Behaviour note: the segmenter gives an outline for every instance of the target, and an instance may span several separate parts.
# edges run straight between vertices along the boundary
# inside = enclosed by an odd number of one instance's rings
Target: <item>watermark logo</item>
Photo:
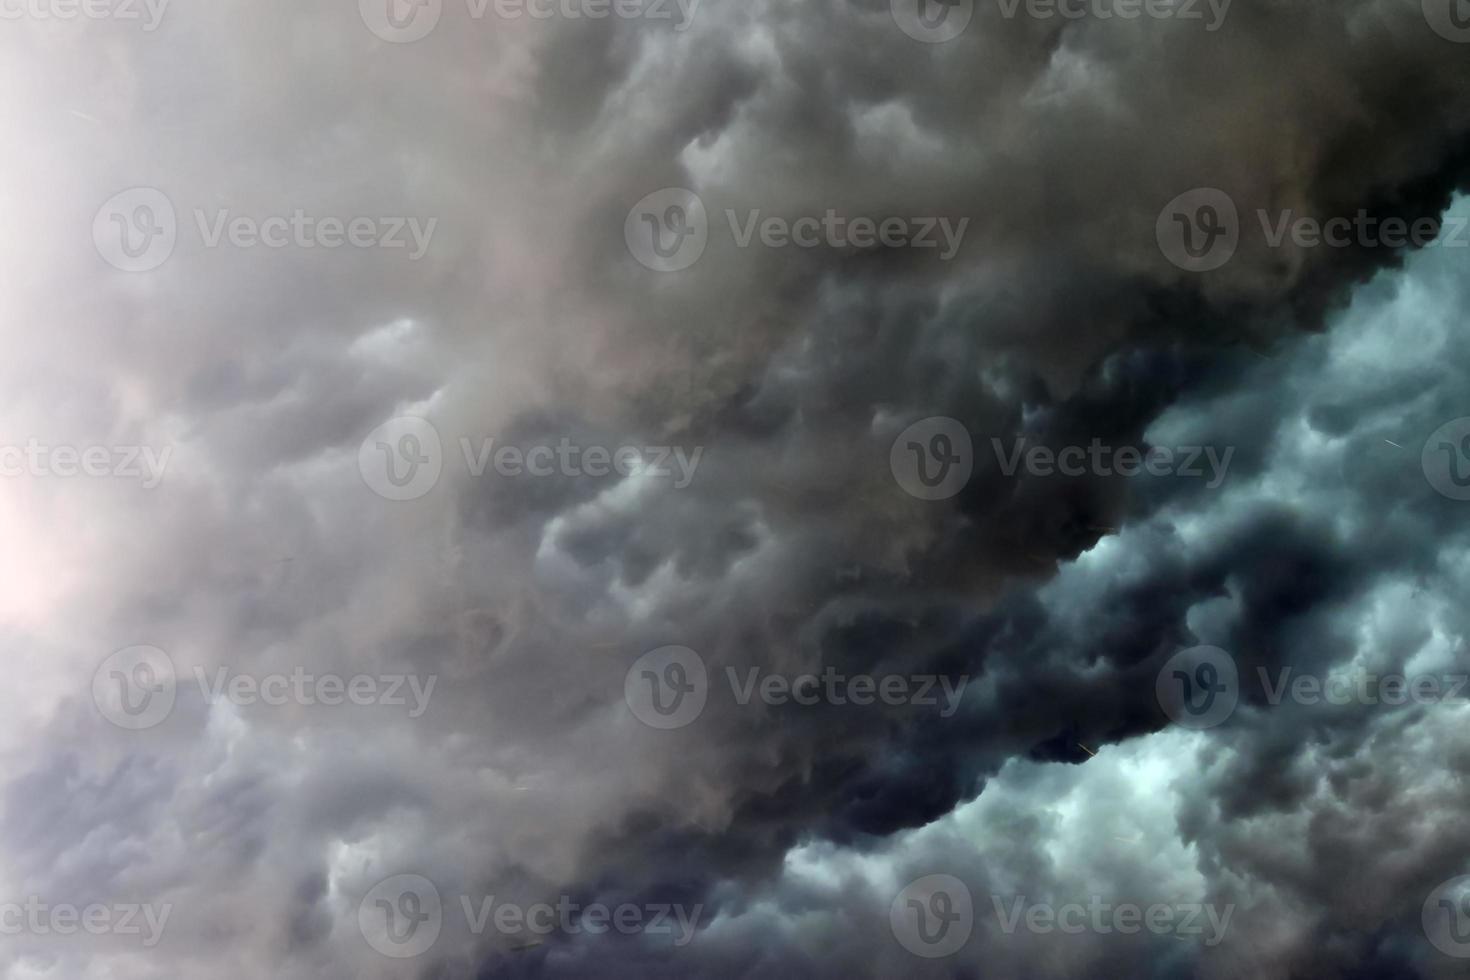
[[[956,714],[970,678],[930,674],[848,675],[829,665],[819,673],[804,673],[793,676],[763,670],[757,665],[740,670],[728,665],[723,672],[734,704],[744,708],[754,701],[772,707],[829,705],[866,707],[871,705],[934,707],[945,720]],[[707,668],[698,654],[686,647],[670,645],[641,656],[625,675],[624,697],[633,715],[651,727],[666,730],[685,727],[697,719],[704,709],[712,689]]]
[[[973,17],[975,10],[975,0],[890,0],[891,14],[898,27],[911,38],[922,43],[937,44],[952,40],[964,32]]]
[[[791,219],[753,209],[742,214],[731,208],[723,211],[734,247],[745,250],[756,244],[766,248],[839,249],[907,248],[938,251],[939,261],[951,261],[959,251],[971,219],[963,217],[956,222],[947,217],[848,217],[829,207],[822,216],[808,215]],[[702,257],[710,237],[710,222],[704,202],[692,192],[681,188],[666,188],[643,198],[625,218],[624,235],[627,248],[639,263],[657,272],[676,272],[689,268]]]
[[[332,673],[315,674],[298,665],[289,673],[258,675],[233,671],[225,665],[210,672],[200,665],[193,668],[194,678],[205,701],[210,704],[228,703],[238,707],[295,705],[336,707],[341,705],[407,707],[410,719],[424,715],[437,683],[437,676],[398,674],[340,676]],[[104,718],[121,728],[139,730],[156,726],[170,716],[176,700],[179,674],[169,655],[153,646],[135,646],[117,652],[108,657],[93,675],[93,699]]]
[[[1448,956],[1456,958],[1470,958],[1470,875],[1462,875],[1440,883],[1428,896],[1422,906],[1421,921],[1425,935],[1438,950]]]
[[[1239,679],[1235,661],[1225,650],[1211,646],[1197,646],[1177,652],[1165,663],[1156,678],[1156,697],[1161,707],[1172,721],[1186,728],[1200,730],[1213,727],[1223,722],[1233,713],[1239,698]]]
[[[404,874],[391,877],[377,884],[365,895],[358,908],[358,922],[361,933],[372,948],[386,957],[404,959],[420,956],[434,945],[442,930],[443,914],[440,894],[433,882],[421,875]]]
[[[1223,191],[1212,188],[1198,188],[1180,195],[1167,204],[1156,221],[1156,240],[1161,251],[1168,260],[1179,268],[1192,272],[1206,272],[1218,269],[1230,261],[1238,248],[1240,236],[1239,214],[1233,199]]]
[[[1422,0],[1423,13],[1430,27],[1443,38],[1458,43],[1470,43],[1470,0]]]
[[[898,485],[907,493],[922,500],[935,501],[954,497],[968,484],[973,472],[974,456],[973,443],[968,429],[959,421],[945,417],[930,417],[910,425],[896,438],[890,449],[890,469]]]
[[[479,479],[491,471],[503,478],[544,478],[556,476],[601,478],[613,475],[668,480],[676,491],[686,488],[692,483],[705,451],[702,446],[687,450],[683,446],[581,445],[564,436],[556,444],[497,445],[493,437],[475,441],[462,436],[457,442],[469,477]],[[418,499],[432,490],[442,474],[444,459],[441,438],[432,423],[417,417],[398,417],[373,430],[358,449],[359,472],[369,488],[387,499],[400,501]]]
[[[175,209],[169,198],[160,190],[150,187],[135,187],[114,195],[99,208],[93,221],[93,240],[99,254],[113,267],[126,272],[147,272],[161,267],[172,255],[177,242],[178,228]]]
[[[362,707],[379,705],[408,708],[408,718],[420,718],[427,709],[438,679],[436,675],[421,676],[404,674],[358,675],[347,678],[331,673],[316,675],[297,665],[290,674],[274,673],[258,677],[251,674],[231,672],[229,667],[216,667],[211,678],[202,667],[196,666],[193,671],[203,697],[211,704],[226,702],[242,708],[261,704],[276,708],[288,704],[335,707],[347,704]]]
[[[374,493],[388,500],[403,501],[418,499],[432,490],[437,484],[443,470],[443,449],[437,429],[425,419],[409,416],[403,416],[389,420],[372,431],[362,442],[358,456],[359,471],[365,483]]]
[[[1411,702],[1418,705],[1470,703],[1465,691],[1470,687],[1470,675],[1446,673],[1430,674],[1379,673],[1355,668],[1326,674],[1299,673],[1290,665],[1271,670],[1259,665],[1255,672],[1264,701],[1275,708],[1287,700],[1301,706],[1334,705],[1401,706]],[[1217,647],[1195,647],[1177,654],[1167,662],[1156,678],[1156,690],[1161,706],[1175,723],[1196,730],[1220,724],[1234,711],[1243,690],[1235,659]]]
[[[1431,487],[1445,497],[1460,501],[1470,500],[1470,417],[1460,417],[1441,426],[1426,441],[1421,456],[1422,470]]]
[[[359,12],[364,23],[375,36],[390,43],[411,43],[422,39],[434,30],[442,16],[443,0],[359,0]]]
[[[104,660],[93,674],[92,694],[95,705],[105,719],[118,727],[129,730],[142,730],[154,727],[168,717],[174,706],[177,690],[177,678],[172,660],[162,649],[146,645],[137,645],[117,651]]]
[[[1278,250],[1289,245],[1297,249],[1333,248],[1337,249],[1470,248],[1470,219],[1462,216],[1424,217],[1412,220],[1397,216],[1380,217],[1360,208],[1354,216],[1313,217],[1288,208],[1273,213],[1259,208],[1254,214],[1263,246]],[[1234,258],[1243,233],[1239,213],[1232,199],[1221,191],[1206,188],[1193,190],[1175,199],[1161,211],[1156,228],[1159,245],[1165,256],[1178,267],[1195,273],[1216,270]]]
[[[563,894],[554,903],[539,902],[528,905],[500,900],[494,895],[460,895],[447,909],[436,886],[422,875],[406,874],[392,877],[373,887],[358,906],[359,930],[371,946],[383,955],[398,959],[414,958],[428,951],[438,939],[450,907],[462,912],[468,932],[478,937],[492,931],[500,935],[528,941],[525,946],[539,945],[539,938],[556,933],[601,935],[613,931],[626,935],[672,936],[673,946],[683,947],[694,939],[704,905],[658,903],[606,905],[598,902],[582,904]]]
[[[1086,905],[1076,902],[1055,905],[1050,903],[1027,903],[1026,896],[1016,896],[1007,907],[1002,896],[992,894],[991,899],[997,919],[1003,932],[1011,936],[1024,921],[1026,932],[1043,935],[1058,932],[1075,935],[1086,932],[1134,934],[1144,931],[1157,935],[1169,935],[1181,938],[1203,937],[1203,946],[1217,946],[1224,938],[1235,908],[1233,903],[1220,908],[1210,903],[1151,904],[1145,907],[1132,903],[1113,903],[1095,895],[1090,897]]]
[[[417,261],[427,253],[439,220],[389,216],[317,217],[298,207],[289,213],[263,217],[233,214],[230,209],[192,209],[193,225],[204,248],[215,249],[227,246],[238,249],[263,247],[274,250],[289,248],[334,250],[347,245],[355,249],[381,248],[387,250],[406,249],[409,261]],[[136,187],[115,195],[100,207],[93,220],[93,241],[101,257],[114,267],[127,272],[149,272],[162,266],[173,255],[181,230],[172,200],[158,188]]]
[[[973,899],[970,891],[963,881],[949,874],[932,874],[913,881],[900,891],[890,906],[890,926],[895,939],[910,953],[923,958],[941,958],[951,956],[965,946],[972,934],[974,923]]]
[[[624,695],[627,705],[637,719],[649,727],[661,730],[671,730],[685,727],[697,719],[706,707],[709,691],[708,672],[703,660],[695,651],[683,646],[672,645],[656,649],[641,656],[630,668],[625,676]]]
[[[695,193],[686,189],[674,187],[661,189],[642,198],[627,215],[624,230],[625,242],[631,254],[643,266],[657,272],[676,272],[689,268],[701,258],[707,246],[709,231],[708,215],[703,202]]]

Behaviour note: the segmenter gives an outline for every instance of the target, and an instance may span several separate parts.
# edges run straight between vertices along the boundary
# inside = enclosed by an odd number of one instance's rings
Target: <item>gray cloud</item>
[[[117,480],[9,480],[0,522],[12,540],[0,610],[15,658],[0,843],[7,893],[59,902],[170,902],[176,907],[158,947],[29,936],[0,958],[9,976],[132,977],[679,976],[1448,975],[1455,964],[1424,941],[1418,910],[1433,886],[1462,872],[1459,718],[1452,706],[1273,708],[1251,690],[1223,726],[1195,735],[1171,726],[1153,697],[1156,672],[1178,648],[1211,642],[1254,669],[1457,664],[1463,653],[1460,507],[1424,482],[1418,452],[1431,431],[1459,415],[1467,368],[1451,329],[1465,293],[1453,250],[1273,249],[1249,234],[1226,267],[1201,276],[1172,265],[1154,238],[1161,208],[1194,187],[1226,190],[1249,226],[1256,210],[1438,217],[1465,176],[1463,50],[1431,31],[1413,2],[1237,3],[1217,33],[1182,20],[1030,20],[981,2],[966,33],[942,46],[914,42],[880,2],[706,3],[685,33],[648,21],[477,21],[452,2],[432,35],[409,45],[377,39],[351,5],[171,5],[156,33],[118,22],[17,21],[0,34],[11,162],[3,190],[8,443],[172,446],[172,464],[155,491]],[[625,673],[644,652],[671,643],[696,649],[711,670],[969,675],[961,711],[947,719],[919,706],[741,705],[722,695],[676,732],[642,726],[624,703]],[[1154,935],[1005,935],[991,912],[991,895],[1235,904],[1233,926],[1217,948]],[[701,905],[699,937],[677,947],[655,935],[552,935],[534,949],[467,927],[459,896]],[[990,440],[1235,447],[1227,480],[1007,477],[987,449]],[[459,441],[704,447],[690,487],[644,477],[474,478],[459,458]],[[897,248],[740,249],[724,213],[971,219],[956,258]],[[429,250],[205,247],[194,211],[438,219]],[[421,718],[393,705],[212,704],[193,679],[223,667],[240,674],[432,675],[438,682]],[[99,205],[130,186],[158,187],[178,211],[180,243],[157,270],[125,274],[100,257],[88,233]],[[890,932],[889,903],[907,880],[942,871],[975,894],[976,934],[951,960],[917,959]],[[179,672],[174,711],[145,732],[115,728],[92,705],[92,673],[110,652],[140,643],[166,650]],[[911,421],[955,417],[975,436],[975,474],[957,497],[932,503],[904,494],[889,470],[889,447]],[[668,185],[696,191],[712,217],[704,256],[679,274],[645,270],[621,238],[630,207]],[[424,874],[446,899],[442,935],[419,959],[384,958],[359,933],[358,905],[379,880]],[[362,439],[401,414],[430,418],[444,443],[443,476],[418,500],[381,500],[357,472]]]

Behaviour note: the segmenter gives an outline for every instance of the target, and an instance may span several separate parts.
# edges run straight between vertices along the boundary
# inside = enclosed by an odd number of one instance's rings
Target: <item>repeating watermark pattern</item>
[[[1264,245],[1275,250],[1289,244],[1299,249],[1332,248],[1470,248],[1470,218],[1455,216],[1410,220],[1395,216],[1380,218],[1361,208],[1353,217],[1338,216],[1321,219],[1285,209],[1273,213],[1261,208],[1254,213]],[[1175,265],[1190,272],[1214,271],[1228,263],[1237,251],[1243,234],[1237,206],[1225,192],[1212,188],[1197,188],[1174,199],[1161,211],[1155,229],[1160,250]]]
[[[210,671],[195,665],[193,675],[205,700],[211,704],[227,703],[240,707],[297,705],[306,707],[375,706],[407,708],[409,718],[417,719],[426,712],[438,680],[436,675],[391,674],[342,676],[334,673],[315,674],[298,665],[290,673],[248,674],[223,666]],[[154,727],[168,718],[176,702],[179,677],[170,655],[154,646],[133,646],[110,655],[93,674],[92,688],[94,702],[105,719],[123,729],[138,730]]]
[[[172,453],[172,447],[167,446],[159,450],[149,446],[132,445],[102,446],[47,445],[32,437],[23,445],[0,445],[0,478],[73,478],[83,476],[93,478],[111,478],[140,481],[144,489],[155,489],[162,481]]]
[[[229,208],[192,209],[193,226],[203,248],[336,250],[345,247],[356,249],[406,250],[409,262],[421,259],[428,251],[439,219],[398,216],[318,216],[298,207],[285,214],[261,216],[235,214]],[[176,249],[181,228],[172,200],[156,187],[135,187],[114,195],[98,209],[93,222],[93,242],[104,261],[125,272],[148,272],[165,265]]]
[[[973,17],[975,10],[975,0],[890,0],[890,10],[895,23],[908,36],[923,43],[938,44],[953,40],[965,31]]]
[[[1073,21],[1088,19],[1107,21],[1115,19],[1129,21],[1142,18],[1202,23],[1206,32],[1214,33],[1223,25],[1233,0],[996,0],[1005,19],[1014,19],[1019,13],[1036,20],[1063,19]]]
[[[1434,888],[1423,903],[1421,914],[1421,922],[1425,935],[1436,949],[1453,958],[1470,958],[1470,875],[1463,875],[1444,881]]]
[[[1127,902],[1115,903],[1097,895],[1089,896],[1087,903],[1074,902],[1061,904],[1028,902],[1026,896],[1006,897],[992,894],[991,899],[1001,930],[1009,936],[1023,925],[1027,932],[1038,934],[1062,933],[1135,934],[1141,932],[1185,938],[1201,938],[1204,946],[1214,947],[1224,939],[1235,908],[1233,902],[1220,907],[1210,903],[1153,903],[1145,906]]]
[[[922,958],[933,959],[948,957],[962,949],[970,939],[974,925],[974,908],[972,894],[963,881],[949,874],[931,874],[911,882],[900,891],[890,906],[890,928],[895,938],[907,951]]]
[[[908,248],[939,251],[939,261],[950,261],[958,252],[971,219],[963,217],[956,222],[947,217],[849,217],[829,208],[822,216],[809,215],[793,219],[763,214],[758,208],[741,213],[729,208],[723,212],[735,247],[745,249],[757,244],[770,249],[799,248]],[[642,198],[629,212],[624,225],[625,244],[637,262],[658,273],[681,271],[695,264],[706,250],[710,234],[708,212],[701,198],[684,188],[666,188]]]
[[[1382,673],[1360,670],[1324,675],[1305,673],[1288,666],[1272,670],[1257,666],[1255,673],[1264,702],[1276,708],[1285,700],[1301,706],[1334,705],[1392,706],[1470,703],[1470,675],[1453,673]],[[1241,680],[1234,657],[1220,647],[1200,646],[1181,651],[1170,658],[1156,676],[1156,692],[1160,705],[1174,723],[1193,729],[1211,728],[1225,721],[1236,710],[1241,694]]]
[[[683,33],[691,27],[702,0],[465,0],[466,13],[471,20],[479,21],[491,17],[506,21],[597,20],[612,19],[672,24],[673,31]],[[427,37],[438,26],[443,14],[443,0],[359,0],[359,12],[364,23],[375,36],[390,43],[411,43]]]
[[[968,484],[973,472],[974,457],[973,442],[968,429],[957,420],[945,417],[929,417],[904,428],[890,448],[890,469],[897,483],[904,491],[917,498],[930,501],[947,499],[956,495]]]
[[[148,903],[92,903],[82,906],[66,903],[47,903],[37,896],[29,896],[22,902],[0,902],[0,935],[69,936],[77,935],[141,937],[141,946],[151,949],[160,942],[173,908],[171,903],[156,905]]]
[[[1014,440],[1008,450],[998,438],[992,438],[991,443],[1001,470],[1006,477],[1013,477],[1023,466],[1026,473],[1034,477],[1058,475],[1069,477],[1093,476],[1106,477],[1116,476],[1131,477],[1146,473],[1156,477],[1209,478],[1206,487],[1213,490],[1223,484],[1235,447],[1225,447],[1223,453],[1215,446],[1150,447],[1146,449],[1132,446],[1116,447],[1106,445],[1095,437],[1087,447],[1075,445],[1055,449],[1042,445],[1028,446],[1025,438]]]
[[[1424,475],[1432,488],[1445,497],[1460,501],[1470,500],[1470,417],[1461,417],[1446,423],[1429,436],[1422,450],[1421,465]]]
[[[671,480],[674,489],[685,489],[692,483],[704,453],[704,447],[583,445],[563,436],[558,442],[527,446],[496,445],[493,438],[472,439],[462,436],[457,443],[469,477],[480,479],[491,471],[505,479],[519,478],[636,476]],[[417,499],[430,492],[438,483],[444,468],[444,448],[437,428],[426,419],[404,416],[385,422],[366,437],[358,450],[359,471],[366,485],[377,495],[396,502]]]
[[[765,671],[755,666],[742,669],[727,666],[722,673],[735,704],[744,707],[756,700],[768,706],[796,705],[809,707],[819,705],[868,707],[874,705],[936,707],[941,718],[951,718],[958,709],[970,676],[951,677],[931,674],[891,675],[845,674],[830,665],[818,673],[805,673],[794,676]],[[624,685],[625,701],[635,717],[650,727],[667,730],[685,727],[700,717],[711,692],[709,673],[701,657],[690,648],[670,645],[642,655],[626,673]]]
[[[495,895],[464,895],[448,908],[462,915],[471,935],[482,936],[491,931],[510,938],[530,940],[551,935],[605,934],[670,936],[675,947],[683,947],[694,939],[703,910],[702,903],[689,907],[676,903],[624,903],[613,906],[597,902],[582,904],[563,894],[553,902],[539,902],[526,905],[497,899]],[[441,934],[448,911],[436,885],[423,875],[404,874],[391,877],[372,887],[358,906],[358,923],[362,935],[374,950],[393,959],[407,959],[422,955],[432,948]]]
[[[0,0],[0,19],[14,21],[30,19],[41,21],[106,20],[140,23],[142,31],[151,33],[159,27],[171,0]]]
[[[1470,0],[1421,0],[1424,17],[1432,29],[1442,37],[1456,43],[1470,43]]]

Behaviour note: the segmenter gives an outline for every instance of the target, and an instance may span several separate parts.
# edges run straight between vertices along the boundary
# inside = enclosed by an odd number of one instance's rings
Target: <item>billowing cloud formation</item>
[[[22,15],[0,32],[8,179],[1,183],[6,446],[45,445],[0,487],[4,622],[12,653],[0,852],[6,977],[92,977],[844,976],[1450,976],[1459,964],[1427,926],[1439,883],[1469,872],[1460,833],[1463,706],[1276,697],[1279,676],[1463,672],[1464,503],[1428,482],[1421,448],[1463,409],[1467,361],[1454,341],[1466,293],[1453,231],[1408,260],[1381,232],[1442,214],[1463,180],[1470,112],[1464,56],[1433,4],[1236,2],[1215,29],[1187,16],[1074,19],[979,1],[964,32],[938,45],[914,39],[906,6],[867,2],[665,4],[676,17],[509,17],[472,5],[301,5],[174,2],[156,22]],[[1239,675],[1229,716],[1196,731],[1161,710],[1155,683],[1178,650],[1221,648]],[[930,501],[895,440],[925,417],[950,417],[972,438],[972,472],[955,493]],[[1166,473],[1059,475],[1025,451],[1098,445],[1179,449]],[[664,252],[693,219],[705,250],[682,271],[655,272],[635,235],[659,230]],[[1201,241],[1234,208],[1233,256],[1208,272],[1168,234]],[[942,958],[912,914],[950,915],[969,896],[969,934]],[[1354,219],[1341,246],[1279,229],[1289,219]],[[106,449],[106,476],[72,475],[54,447]],[[701,665],[687,716],[651,714],[642,684],[661,703]],[[1168,907],[1171,927],[1116,929],[1125,904]],[[67,935],[58,907],[100,907],[114,925]],[[864,246],[856,218],[899,230]],[[817,697],[783,679],[839,677]],[[632,910],[595,935],[592,908]],[[817,244],[782,246],[770,218]],[[942,899],[906,885],[947,874]]]

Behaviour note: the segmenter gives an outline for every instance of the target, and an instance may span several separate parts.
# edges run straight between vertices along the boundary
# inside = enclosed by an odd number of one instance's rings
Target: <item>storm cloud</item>
[[[32,0],[2,21],[0,320],[5,326],[0,622],[10,653],[0,806],[0,924],[4,977],[965,977],[1452,977],[1469,951],[1449,881],[1468,874],[1465,707],[1456,698],[1308,698],[1291,679],[1465,675],[1467,535],[1458,457],[1470,364],[1460,337],[1470,234],[1470,53],[1450,2],[1235,0],[1234,4],[1018,3],[845,0],[666,3],[114,3],[71,18],[60,0]],[[1216,648],[1235,671],[1207,725],[1161,698],[1186,650]],[[1178,675],[1211,689],[1221,678],[1188,662]]]

